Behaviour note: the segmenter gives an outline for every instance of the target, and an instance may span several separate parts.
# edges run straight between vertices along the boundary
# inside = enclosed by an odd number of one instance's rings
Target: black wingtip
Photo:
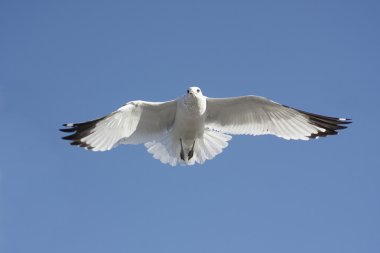
[[[339,119],[341,125],[342,124],[349,124],[353,123],[352,119],[345,118],[343,119]]]
[[[319,137],[325,137],[331,135],[337,135],[339,130],[345,129],[348,127],[344,125],[350,124],[352,123],[352,119],[346,118],[340,118],[320,115],[311,113],[293,108],[286,106],[287,107],[295,110],[301,113],[308,118],[309,123],[323,130],[318,131],[317,133],[313,133],[307,137],[311,139],[315,139]]]
[[[69,135],[60,138],[64,139],[62,140],[67,140],[71,141],[70,144],[73,145],[85,148],[90,150],[94,148],[87,143],[82,141],[83,138],[92,134],[97,123],[105,118],[106,118],[106,116],[104,117],[89,121],[80,123],[67,123],[62,125],[67,128],[64,128],[58,130],[65,133],[69,133]]]
[[[75,130],[75,128],[67,128],[65,129],[59,129],[59,131],[68,133],[76,131]]]
[[[62,139],[67,140],[74,140],[75,138],[74,139],[75,135],[76,134],[71,134],[73,135],[69,135],[62,137]]]

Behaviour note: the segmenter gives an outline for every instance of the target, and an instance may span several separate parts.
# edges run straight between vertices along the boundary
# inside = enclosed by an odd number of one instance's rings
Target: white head
[[[198,87],[188,87],[187,92],[184,96],[182,100],[182,103],[179,103],[179,105],[184,105],[186,114],[188,117],[192,117],[199,116],[204,114],[206,109],[206,98],[202,93],[201,89]]]
[[[187,90],[187,96],[198,97],[202,97],[203,95],[201,89],[198,87],[189,87]]]

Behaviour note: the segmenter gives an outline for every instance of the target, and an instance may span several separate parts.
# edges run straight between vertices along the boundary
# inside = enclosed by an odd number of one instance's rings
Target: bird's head
[[[203,95],[201,89],[198,87],[189,87],[187,90],[187,96],[196,97],[202,97]]]

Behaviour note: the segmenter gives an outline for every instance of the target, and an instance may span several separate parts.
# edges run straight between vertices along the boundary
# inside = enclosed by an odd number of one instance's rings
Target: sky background
[[[127,1],[16,1],[0,1],[0,253],[46,253],[161,252],[165,253],[224,252],[380,253],[380,147],[379,141],[380,43],[380,1],[374,1]],[[202,166],[172,167],[153,159],[143,146],[122,146],[109,152],[97,153],[73,147],[60,139],[64,134],[58,131],[62,123],[84,121],[105,115],[131,100],[161,101],[174,99],[184,94],[188,86],[199,86],[208,97],[223,97],[253,94],[263,96],[296,108],[325,115],[353,118],[354,123],[339,135],[308,142],[287,141],[269,136],[254,137],[236,136],[224,152]]]

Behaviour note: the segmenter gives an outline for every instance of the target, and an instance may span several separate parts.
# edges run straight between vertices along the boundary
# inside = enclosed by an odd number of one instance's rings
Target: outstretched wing
[[[230,134],[237,134],[260,135],[271,134],[285,139],[306,140],[313,138],[324,137],[328,135],[336,135],[338,130],[346,128],[345,124],[351,123],[350,119],[329,117],[310,113],[288,107],[272,101],[263,97],[253,96],[245,96],[233,98],[207,98],[207,110],[206,127],[215,130]]]
[[[154,140],[170,129],[174,120],[176,111],[176,101],[158,102],[133,101],[128,103],[111,114],[101,118],[86,122],[80,123],[63,124],[69,128],[59,129],[64,132],[73,133],[62,138],[66,140],[70,140],[72,145],[75,145],[96,151],[104,151],[109,150],[121,143],[126,144],[136,144],[143,143]]]

